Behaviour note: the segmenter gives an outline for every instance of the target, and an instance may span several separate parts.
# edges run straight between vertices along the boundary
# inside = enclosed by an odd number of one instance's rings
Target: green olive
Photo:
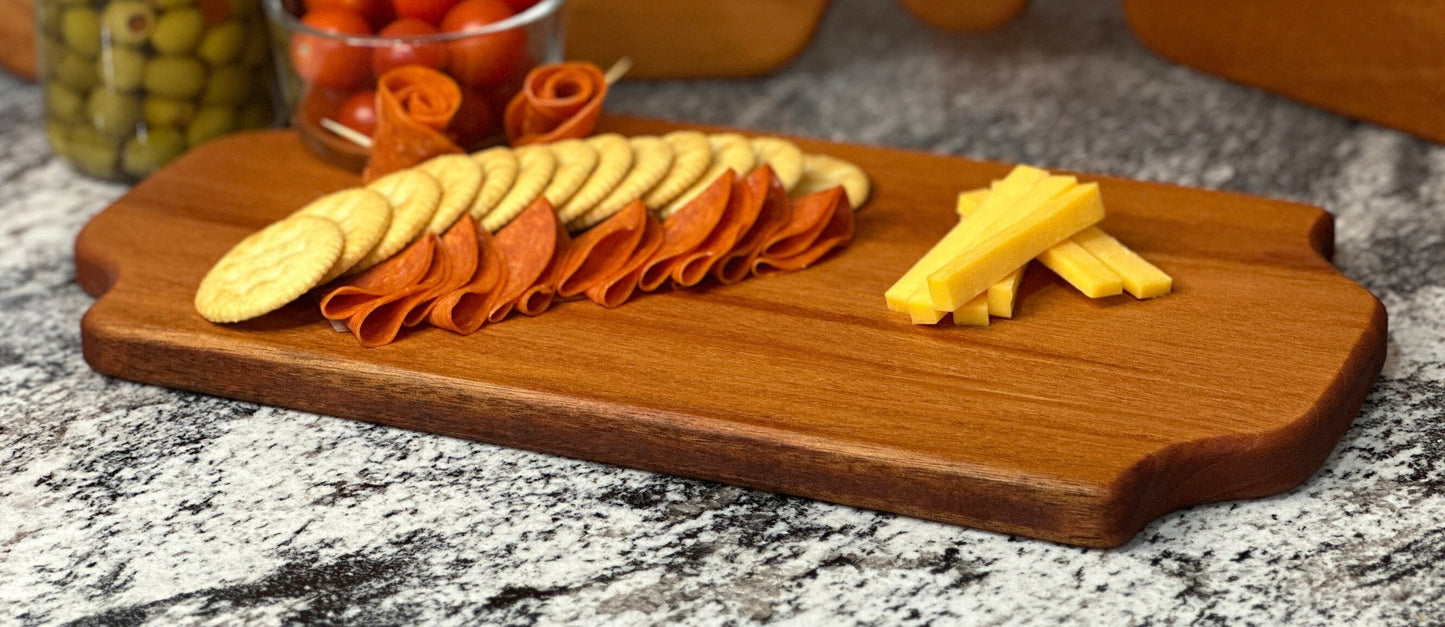
[[[143,117],[148,127],[168,127],[176,129],[183,129],[194,119],[196,112],[196,105],[188,100],[169,98],[157,96],[150,96],[143,102]]]
[[[213,67],[223,66],[236,60],[239,56],[246,44],[246,28],[241,22],[234,20],[228,20],[206,31],[196,52],[197,56],[204,60]]]
[[[102,23],[112,42],[132,46],[143,44],[150,36],[156,24],[156,13],[142,0],[115,0],[106,6],[101,16]]]
[[[166,128],[156,128],[140,133],[126,141],[121,152],[121,167],[126,173],[138,178],[147,176],[178,156],[187,148],[186,141],[179,131]]]
[[[219,106],[207,106],[200,109],[186,131],[187,143],[193,147],[211,139],[218,137],[235,129],[236,123],[236,112],[231,108]]]
[[[98,84],[99,80],[95,61],[66,49],[61,55],[55,69],[55,78],[78,91],[87,92]]]
[[[202,62],[192,57],[184,56],[163,56],[152,59],[146,66],[143,79],[143,87],[152,94],[174,98],[193,98],[202,92],[206,85],[206,68]]]
[[[275,122],[275,112],[268,99],[261,98],[242,108],[238,113],[237,126],[242,129],[254,129],[271,127]]]
[[[97,69],[101,82],[113,89],[121,91],[133,91],[141,86],[147,60],[145,54],[136,49],[119,46],[107,46],[97,59]]]
[[[241,64],[247,67],[258,67],[270,60],[269,44],[270,37],[263,20],[252,20],[247,25],[246,44],[241,54]]]
[[[88,60],[96,57],[101,47],[101,30],[99,18],[95,10],[87,7],[73,7],[65,10],[61,17],[61,33],[63,41],[69,49],[83,56]]]
[[[101,134],[115,138],[124,137],[134,132],[136,126],[141,120],[141,107],[138,99],[131,95],[98,87],[91,92],[87,102],[87,110],[92,124]]]
[[[69,141],[69,157],[74,165],[83,172],[92,176],[110,179],[121,179],[116,163],[119,152],[114,140],[105,137],[91,128],[82,126],[72,129]]]
[[[70,126],[64,123],[56,121],[51,121],[47,123],[46,131],[48,141],[54,153],[59,155],[66,156],[69,152],[69,148]]]
[[[231,65],[215,69],[208,80],[200,101],[202,105],[218,105],[230,107],[236,107],[249,97],[253,92],[253,83],[250,71],[238,65]]]
[[[204,35],[205,27],[205,19],[201,11],[193,8],[179,8],[164,12],[159,17],[150,38],[152,46],[162,54],[171,55],[188,54],[195,50]]]
[[[52,82],[45,85],[45,101],[47,113],[52,120],[71,122],[81,120],[86,107],[84,98],[81,93],[57,82]]]

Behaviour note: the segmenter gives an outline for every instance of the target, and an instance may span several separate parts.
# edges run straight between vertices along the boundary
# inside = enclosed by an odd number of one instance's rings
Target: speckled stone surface
[[[1282,197],[1322,205],[1337,215],[1337,265],[1384,300],[1391,320],[1389,354],[1382,378],[1335,452],[1307,484],[1277,497],[1196,507],[1164,517],[1119,550],[1085,550],[697,481],[680,479],[128,383],[93,374],[79,355],[79,319],[92,300],[73,281],[71,243],[82,224],[124,190],[74,175],[44,146],[39,89],[0,77],[0,563],[0,624],[339,623],[798,624],[1425,624],[1445,622],[1445,205],[1445,148],[1306,107],[1168,64],[1143,51],[1128,34],[1115,2],[1036,1],[1022,21],[989,36],[959,37],[933,33],[909,20],[890,1],[840,0],[830,9],[812,47],[780,73],[760,80],[622,84],[608,106],[617,111],[919,149]]]

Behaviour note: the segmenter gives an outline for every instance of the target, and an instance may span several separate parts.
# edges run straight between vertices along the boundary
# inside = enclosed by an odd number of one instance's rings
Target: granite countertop
[[[1326,113],[1169,64],[1143,50],[1128,33],[1116,2],[1037,1],[1021,21],[993,34],[964,37],[935,33],[908,19],[891,1],[840,0],[831,7],[810,48],[774,76],[748,81],[624,82],[607,103],[610,110],[1101,173],[1278,197],[1325,206],[1337,217],[1337,266],[1384,301],[1389,315],[1389,353],[1383,373],[1355,422],[1321,470],[1300,487],[1276,497],[1195,507],[1163,517],[1118,550],[1081,549],[693,480],[687,480],[124,382],[94,374],[80,357],[79,319],[93,300],[74,283],[71,245],[82,224],[125,190],[73,174],[45,146],[39,88],[0,77],[0,554],[0,623],[331,622],[648,623],[1079,624],[1415,624],[1445,620],[1445,309],[1445,149],[1403,134]]]

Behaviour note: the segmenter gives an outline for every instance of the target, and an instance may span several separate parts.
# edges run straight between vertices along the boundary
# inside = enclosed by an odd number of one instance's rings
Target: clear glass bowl
[[[48,138],[53,150],[86,175],[130,183],[148,175],[189,149],[231,131],[270,126],[276,122],[266,21],[258,0],[35,0],[41,82],[44,86]]]
[[[347,35],[319,30],[302,22],[301,3],[290,0],[264,0],[263,4],[272,25],[273,54],[280,79],[280,92],[292,124],[309,150],[333,164],[359,172],[367,160],[367,148],[331,130],[338,124],[363,128],[365,115],[357,114],[367,100],[373,100],[378,71],[417,59],[424,65],[432,65],[455,80],[463,91],[463,105],[445,132],[461,147],[469,151],[506,142],[501,123],[505,105],[520,89],[527,72],[538,65],[563,59],[563,34],[561,8],[564,0],[543,0],[509,18],[467,30],[408,36]]]

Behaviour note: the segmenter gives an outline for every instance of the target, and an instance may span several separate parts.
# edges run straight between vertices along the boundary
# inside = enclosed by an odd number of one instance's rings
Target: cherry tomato
[[[526,55],[527,35],[520,27],[499,32],[463,38],[448,43],[447,72],[460,83],[477,87],[495,85],[507,79],[514,69],[520,66]],[[462,0],[446,14],[441,23],[441,31],[446,32],[466,31],[504,20],[515,14],[502,0]]]
[[[373,135],[377,123],[376,94],[375,90],[363,90],[352,95],[342,102],[336,114],[336,121],[368,136]]]
[[[446,14],[456,5],[458,0],[392,0],[397,16],[404,18],[415,18],[433,25],[438,25]]]
[[[390,0],[304,0],[308,11],[325,8],[346,10],[361,16],[374,29],[379,28],[395,19],[393,6]]]
[[[330,88],[345,89],[359,86],[370,78],[370,51],[364,47],[347,45],[342,42],[303,33],[298,33],[291,38],[290,57],[297,74],[310,83]],[[316,9],[308,12],[301,20],[303,24],[324,32],[352,35],[371,35],[371,29],[364,19],[354,13],[337,9]]]
[[[486,95],[476,90],[463,89],[463,97],[460,106],[447,129],[460,147],[467,148],[478,146],[493,135],[499,133],[500,129],[496,123],[499,118],[493,115],[491,104]]]
[[[519,13],[537,4],[541,0],[504,0],[515,13]]]
[[[378,77],[393,68],[410,64],[421,65],[440,70],[445,63],[446,47],[440,42],[401,42],[378,47],[372,53],[372,71]],[[437,34],[436,29],[425,22],[414,18],[402,18],[381,29],[379,36],[408,38],[416,36]]]

